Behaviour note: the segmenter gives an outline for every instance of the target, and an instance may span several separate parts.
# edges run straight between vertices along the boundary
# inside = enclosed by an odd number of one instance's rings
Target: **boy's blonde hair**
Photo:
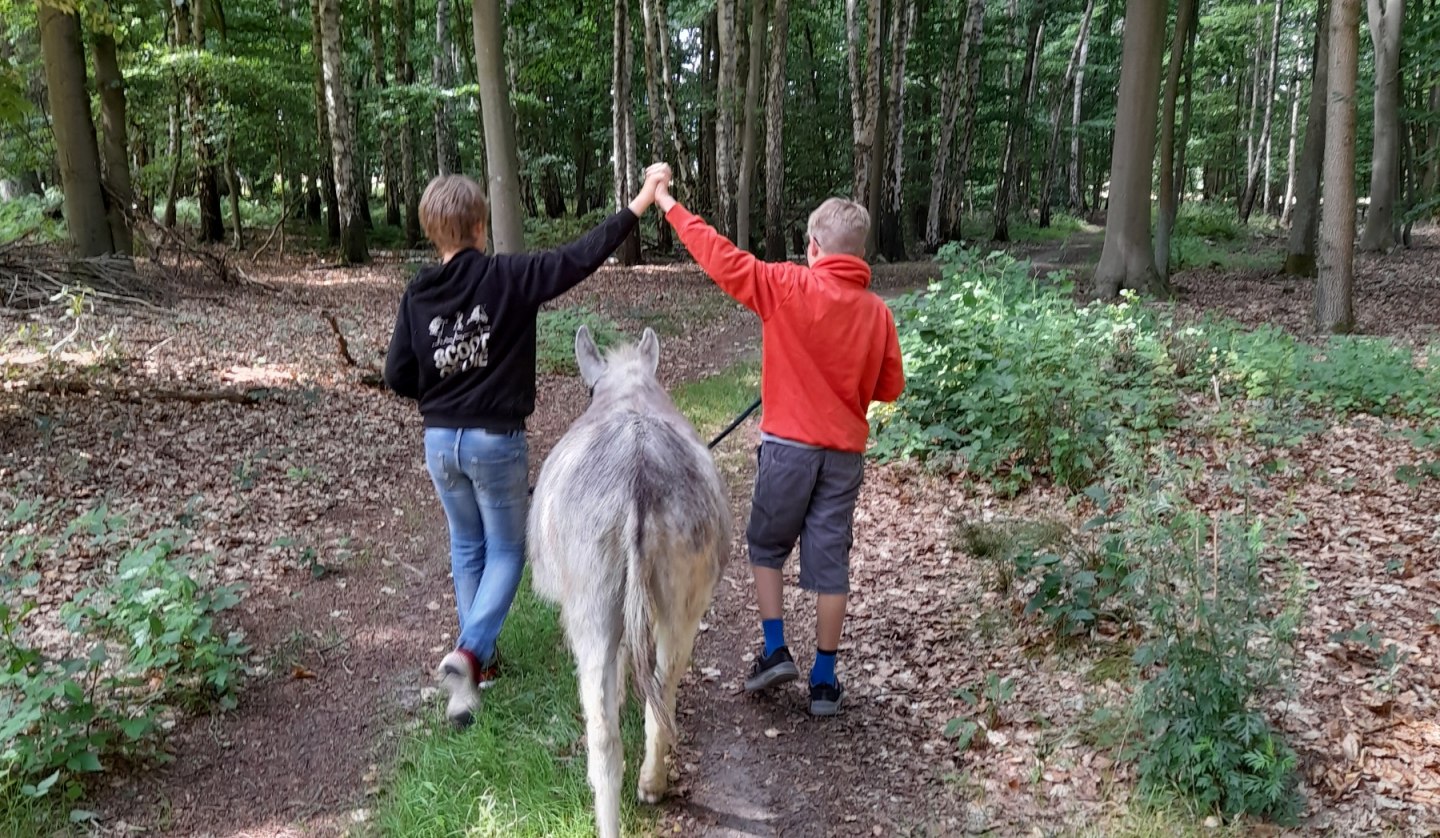
[[[434,178],[427,186],[420,201],[418,210],[420,222],[427,238],[443,251],[456,251],[468,247],[479,247],[482,243],[475,240],[477,228],[485,225],[488,215],[488,205],[483,189],[476,181],[463,175],[445,175]]]
[[[827,254],[846,254],[864,258],[870,225],[869,211],[858,203],[840,198],[830,198],[823,203],[808,216],[807,235],[815,240],[822,251]]]

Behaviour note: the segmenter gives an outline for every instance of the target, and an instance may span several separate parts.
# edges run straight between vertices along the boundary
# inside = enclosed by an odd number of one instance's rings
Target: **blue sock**
[[[826,651],[817,649],[814,665],[811,672],[810,682],[812,686],[818,684],[838,684],[835,674],[835,667],[837,650]]]
[[[764,635],[764,655],[768,657],[777,649],[785,645],[783,626],[783,619],[769,619],[761,621]]]

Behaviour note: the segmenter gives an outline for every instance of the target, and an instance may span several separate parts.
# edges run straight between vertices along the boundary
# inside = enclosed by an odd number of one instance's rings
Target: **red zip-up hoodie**
[[[701,268],[728,294],[761,317],[763,345],[761,390],[764,409],[761,430],[776,437],[839,451],[864,452],[869,434],[867,411],[871,401],[893,402],[905,388],[901,354],[893,315],[881,298],[869,290],[871,270],[864,260],[850,255],[827,255],[810,267],[789,263],[764,263],[731,243],[701,219],[678,204],[665,216]]]

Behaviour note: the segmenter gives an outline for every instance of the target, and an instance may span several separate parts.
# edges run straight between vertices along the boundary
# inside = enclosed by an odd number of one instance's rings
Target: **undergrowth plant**
[[[537,321],[537,373],[547,375],[574,375],[579,373],[575,358],[575,335],[581,325],[587,326],[599,347],[605,349],[621,339],[621,333],[614,321],[582,306],[541,311]]]
[[[238,634],[223,632],[217,616],[237,602],[237,588],[208,584],[207,559],[184,553],[184,536],[167,530],[137,541],[125,519],[99,506],[58,528],[59,510],[30,502],[19,504],[6,521],[0,564],[0,778],[0,795],[41,798],[59,791],[72,803],[82,795],[82,777],[102,770],[110,760],[157,756],[156,743],[176,708],[232,707],[246,651]],[[60,608],[65,637],[40,640],[33,626],[38,618],[37,592],[45,570],[83,559],[99,564],[86,585]]]

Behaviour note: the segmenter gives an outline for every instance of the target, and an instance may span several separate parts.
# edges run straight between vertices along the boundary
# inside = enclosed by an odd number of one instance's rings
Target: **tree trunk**
[[[245,246],[241,208],[240,182],[234,166],[233,155],[233,142],[227,139],[224,173],[226,180],[234,238],[234,247],[242,251]]]
[[[339,0],[318,0],[321,12],[322,46],[326,100],[330,128],[334,178],[340,210],[341,242],[341,259],[344,264],[362,264],[369,261],[367,234],[362,215],[359,186],[356,182],[352,148],[349,96],[344,76],[343,33]]]
[[[635,164],[631,156],[634,130],[631,120],[631,50],[628,0],[614,0],[612,115],[613,191],[615,206],[622,207],[629,202],[629,188],[633,180],[632,170]],[[618,251],[621,264],[632,265],[640,262],[640,249],[638,235],[631,235]]]
[[[716,170],[718,155],[718,9],[709,14],[701,28],[700,78],[702,99],[698,120],[699,133],[696,166],[696,191],[699,201],[705,212],[713,214],[713,210],[718,204],[718,180]]]
[[[403,198],[402,214],[403,218],[405,248],[410,249],[417,247],[423,235],[418,220],[419,184],[420,175],[417,169],[416,148],[418,144],[418,128],[407,101],[401,116],[402,124],[399,134],[400,152],[400,175]],[[410,85],[415,82],[415,72],[410,56],[410,43],[414,33],[414,0],[398,0],[396,7],[395,30],[396,67],[401,84]]]
[[[1082,214],[1085,209],[1081,128],[1082,123],[1084,86],[1089,49],[1089,36],[1082,39],[1074,87],[1071,120],[1071,138],[1069,168],[1069,210],[1076,215]]]
[[[433,64],[433,78],[435,86],[441,90],[441,97],[436,105],[434,113],[434,133],[436,148],[436,165],[437,175],[446,175],[456,173],[461,169],[458,146],[453,131],[453,105],[450,98],[457,70],[455,51],[451,35],[452,15],[450,0],[436,0],[436,46]]]
[[[103,140],[100,144],[100,158],[106,196],[108,200],[108,219],[115,252],[126,255],[134,253],[130,215],[134,210],[134,196],[128,154],[129,143],[127,134],[125,85],[117,59],[116,43],[110,34],[98,33],[93,36],[95,83],[101,102],[100,110]]]
[[[751,239],[751,210],[757,138],[759,100],[763,69],[766,58],[765,43],[769,0],[751,0],[749,62],[743,107],[744,115],[741,144],[741,160],[737,186],[738,194],[736,234],[736,245],[743,250],[749,250]]]
[[[1044,0],[1032,0],[1027,31],[1027,47],[1019,89],[1012,102],[1004,152],[993,210],[994,231],[991,239],[998,242],[1009,242],[1008,225],[1012,192],[1017,175],[1016,170],[1021,147],[1028,142],[1026,131],[1028,124],[1029,94],[1043,30],[1045,4]]]
[[[1319,278],[1316,285],[1315,326],[1318,333],[1348,333],[1354,330],[1353,291],[1353,268],[1356,204],[1355,172],[1356,87],[1358,72],[1358,28],[1360,0],[1333,0],[1330,15],[1328,88],[1323,179],[1323,207],[1319,253]]]
[[[1404,13],[1404,0],[1368,0],[1369,27],[1375,54],[1375,83],[1372,163],[1369,204],[1364,231],[1358,246],[1363,251],[1386,251],[1396,246],[1395,223],[1395,207],[1399,192],[1401,169],[1400,150],[1404,132],[1400,116],[1400,52]]]
[[[1297,134],[1299,126],[1300,94],[1302,75],[1302,58],[1297,57],[1295,70],[1292,77],[1287,160],[1287,175],[1280,219],[1282,225],[1289,225],[1292,216],[1296,182],[1297,145]]]
[[[946,203],[947,207],[942,223],[942,238],[957,239],[961,238],[965,192],[976,128],[982,67],[983,11],[975,12],[970,22],[974,24],[971,41],[967,51],[966,90],[961,146],[955,173]]]
[[[99,150],[91,117],[89,93],[86,88],[86,71],[80,23],[76,14],[64,12],[41,0],[38,4],[38,24],[58,163],[64,194],[64,212],[70,239],[77,256],[88,257],[114,252],[115,248],[101,184]]]
[[[773,262],[786,259],[784,205],[784,189],[785,161],[783,135],[785,93],[787,80],[786,65],[789,17],[788,0],[776,0],[772,24],[766,103],[766,226],[765,257]]]
[[[872,190],[872,181],[877,173],[873,164],[881,96],[881,76],[880,45],[883,22],[883,0],[868,0],[865,46],[863,56],[860,51],[859,22],[857,15],[857,0],[847,0],[848,69],[851,88],[852,129],[853,139],[853,197],[857,202],[868,203]]]
[[[1185,102],[1180,133],[1175,170],[1176,174],[1176,209],[1183,205],[1190,180],[1186,161],[1192,122],[1192,116],[1194,107],[1193,76],[1194,72],[1196,34],[1198,30],[1198,15],[1195,23],[1191,24],[1187,49],[1184,87],[1185,91]]]
[[[177,224],[176,206],[179,196],[181,180],[181,165],[183,150],[183,131],[181,120],[182,99],[177,92],[170,110],[169,141],[170,166],[169,185],[167,192],[167,203],[162,221],[166,228],[173,229]]]
[[[1263,89],[1264,107],[1259,139],[1256,145],[1256,153],[1249,162],[1244,194],[1242,198],[1240,215],[1242,223],[1247,222],[1253,210],[1262,173],[1268,170],[1269,149],[1272,136],[1274,93],[1277,76],[1281,29],[1283,20],[1284,0],[1276,0],[1274,17],[1272,21],[1272,35],[1269,46],[1268,68]]]
[[[1180,79],[1190,35],[1190,27],[1195,26],[1197,0],[1179,0],[1160,122],[1160,164],[1158,199],[1159,203],[1154,240],[1154,263],[1163,280],[1169,278],[1171,235],[1178,208],[1175,163],[1175,115]]]
[[[491,204],[491,233],[496,253],[517,253],[524,251],[524,227],[519,186],[519,168],[515,134],[515,118],[510,106],[507,76],[505,72],[500,10],[497,0],[474,0],[472,8],[477,77],[480,93],[488,171],[487,190]]]
[[[736,0],[718,0],[717,35],[719,62],[717,81],[716,173],[717,225],[722,234],[733,239],[736,228],[736,179],[735,175],[736,103],[738,56],[738,40],[736,28]]]
[[[1296,201],[1284,269],[1286,275],[1315,277],[1317,269],[1316,250],[1320,211],[1320,189],[1325,147],[1329,89],[1329,47],[1330,17],[1327,0],[1320,0],[1317,7],[1317,22],[1312,67],[1312,86],[1307,115],[1306,133],[1296,176]]]
[[[941,119],[931,166],[930,192],[925,225],[924,244],[926,252],[933,253],[937,251],[942,239],[942,212],[950,185],[947,178],[956,125],[960,111],[962,78],[968,86],[969,80],[966,76],[970,50],[978,50],[979,33],[983,24],[984,0],[971,0],[962,23],[961,37],[954,66],[945,72],[941,82]],[[974,99],[973,90],[966,89],[964,97]]]
[[[188,102],[195,149],[197,185],[197,200],[199,205],[200,227],[199,237],[201,242],[217,243],[224,240],[225,233],[213,150],[210,144],[205,112],[205,100],[200,82],[193,79],[187,85]],[[177,18],[179,29],[185,30],[180,46],[193,46],[197,52],[205,52],[204,4],[198,0],[181,9],[182,0],[177,0]]]
[[[1075,81],[1081,55],[1089,38],[1089,30],[1094,8],[1094,0],[1087,0],[1076,41],[1051,113],[1052,132],[1046,155],[1039,201],[1039,227],[1050,227],[1053,199],[1054,179],[1062,131],[1064,106],[1072,85]]]
[[[1151,207],[1150,198],[1154,159],[1161,59],[1167,7],[1152,0],[1127,0],[1115,132],[1111,158],[1110,194],[1104,245],[1095,276],[1096,293],[1106,300],[1117,296],[1122,288],[1156,294],[1168,294],[1169,286],[1156,270],[1150,233]]]
[[[908,48],[916,17],[915,0],[893,0],[891,32],[890,85],[886,100],[889,119],[888,127],[890,154],[885,180],[885,202],[880,216],[878,249],[890,263],[905,261],[907,257],[903,226],[905,98],[905,76]]]
[[[644,33],[647,103],[648,114],[650,119],[650,156],[654,161],[665,157],[665,135],[667,131],[673,136],[677,135],[675,123],[665,120],[674,107],[666,87],[669,83],[668,61],[661,61],[669,51],[661,49],[669,40],[668,29],[661,29],[658,6],[663,4],[663,0],[641,0]],[[664,253],[669,253],[673,248],[670,225],[657,213],[657,248]],[[674,169],[682,178],[685,173],[685,166],[677,156]]]
[[[313,81],[317,127],[317,165],[320,172],[321,189],[326,208],[327,240],[331,246],[339,246],[341,239],[340,207],[335,183],[332,144],[325,83],[321,13],[318,0],[310,0],[312,23],[312,54],[316,60]]]
[[[399,226],[401,222],[401,193],[400,176],[396,169],[395,152],[393,131],[383,129],[381,133],[383,182],[385,186],[386,208],[386,223],[390,226]],[[369,0],[371,52],[373,75],[377,98],[383,98],[385,89],[388,85],[385,69],[384,20],[381,0]]]

